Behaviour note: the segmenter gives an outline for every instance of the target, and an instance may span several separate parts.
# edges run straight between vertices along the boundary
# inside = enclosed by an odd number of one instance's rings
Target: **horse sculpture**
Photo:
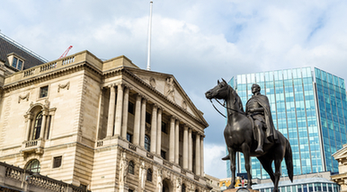
[[[281,163],[284,157],[285,158],[286,166],[290,180],[293,182],[293,172],[292,153],[289,141],[282,135],[279,131],[275,130],[278,137],[276,141],[270,142],[264,142],[263,149],[264,149],[262,153],[256,153],[255,150],[257,147],[258,141],[254,139],[254,131],[252,119],[245,114],[240,98],[234,89],[223,79],[223,81],[218,83],[215,87],[205,93],[206,98],[211,100],[214,99],[220,99],[226,101],[227,117],[227,124],[224,130],[224,136],[229,154],[230,164],[230,168],[232,173],[230,189],[235,188],[236,152],[243,152],[245,163],[245,169],[246,169],[248,178],[247,183],[248,183],[247,188],[251,190],[252,180],[250,169],[251,168],[250,161],[250,157],[253,156],[257,157],[260,162],[269,175],[274,185],[274,192],[278,192],[278,185],[281,174]],[[274,161],[275,168],[275,173],[274,173],[271,165]]]

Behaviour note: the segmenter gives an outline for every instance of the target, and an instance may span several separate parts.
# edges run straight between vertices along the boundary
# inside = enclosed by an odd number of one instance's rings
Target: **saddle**
[[[251,121],[253,133],[253,139],[257,141],[258,141],[257,137],[257,133],[255,125],[254,120],[252,117],[252,115],[247,115],[247,118]],[[264,129],[266,129],[266,125],[267,124],[263,123],[263,127],[264,136],[263,141],[264,139],[264,143],[273,143],[267,139],[266,131]]]

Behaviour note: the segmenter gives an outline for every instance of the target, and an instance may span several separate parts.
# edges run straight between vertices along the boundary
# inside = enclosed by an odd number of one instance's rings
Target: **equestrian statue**
[[[276,130],[274,126],[269,103],[267,96],[260,94],[261,87],[254,83],[251,88],[253,95],[246,103],[246,112],[244,112],[243,106],[240,97],[232,87],[223,79],[221,83],[218,79],[217,86],[216,86],[205,93],[206,98],[210,100],[215,99],[224,100],[226,104],[224,106],[227,112],[227,124],[224,130],[224,136],[229,155],[221,159],[226,160],[230,160],[230,168],[232,173],[230,189],[234,188],[235,182],[236,160],[236,152],[242,152],[244,156],[246,172],[247,170],[248,182],[247,188],[250,189],[252,184],[250,157],[255,155],[269,175],[274,185],[274,192],[278,192],[278,185],[281,174],[281,163],[284,157],[290,180],[293,182],[293,173],[292,150],[289,142],[280,132]],[[274,161],[275,172],[273,172],[272,165]]]

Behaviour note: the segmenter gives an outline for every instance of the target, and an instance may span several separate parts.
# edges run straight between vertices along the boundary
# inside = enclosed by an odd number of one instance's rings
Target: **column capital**
[[[24,114],[24,116],[26,120],[33,119],[33,114],[31,112],[27,112],[25,116]]]
[[[107,85],[104,87],[112,88],[113,86],[113,89],[116,85],[116,83],[112,83]]]
[[[159,105],[155,103],[153,104],[153,108],[157,108],[158,110],[159,106]]]
[[[119,83],[115,83],[117,87],[123,87],[121,88],[125,87],[124,83],[122,82],[117,82]]]

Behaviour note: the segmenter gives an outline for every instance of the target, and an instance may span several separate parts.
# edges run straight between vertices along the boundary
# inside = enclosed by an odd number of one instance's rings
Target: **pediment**
[[[128,71],[132,73],[146,83],[152,88],[159,92],[166,97],[166,99],[179,106],[195,117],[199,119],[203,122],[206,122],[202,115],[202,112],[197,109],[183,89],[173,75],[145,70],[139,69],[127,68],[127,72]]]
[[[343,148],[334,153],[333,156],[336,160],[339,159],[343,158],[347,158],[347,145],[344,145]]]

